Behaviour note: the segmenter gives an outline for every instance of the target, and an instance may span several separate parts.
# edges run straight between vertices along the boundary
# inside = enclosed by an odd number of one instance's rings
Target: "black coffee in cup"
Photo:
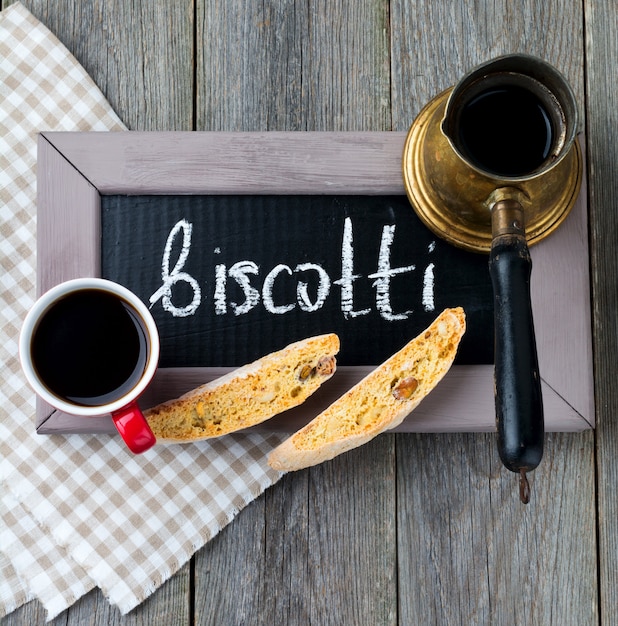
[[[141,379],[147,366],[149,347],[148,334],[138,314],[129,303],[116,294],[93,288],[68,293],[52,304],[39,321],[34,332],[31,344],[31,356],[34,368],[40,379],[52,394],[64,401],[83,406],[101,406],[115,401],[126,395]]]

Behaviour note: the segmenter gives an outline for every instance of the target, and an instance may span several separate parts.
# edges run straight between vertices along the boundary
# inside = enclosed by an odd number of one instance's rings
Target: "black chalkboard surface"
[[[493,363],[493,300],[487,257],[459,250],[435,237],[418,219],[405,196],[246,195],[124,196],[101,196],[102,255],[101,275],[129,287],[150,306],[161,334],[161,367],[240,366],[303,337],[335,331],[341,338],[340,365],[372,365],[380,363],[416,335],[445,307],[464,306],[468,327],[456,359],[459,364]]]

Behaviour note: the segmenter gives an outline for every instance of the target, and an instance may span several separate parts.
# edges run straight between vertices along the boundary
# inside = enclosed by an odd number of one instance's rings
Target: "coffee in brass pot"
[[[471,164],[484,171],[499,177],[517,177],[529,175],[543,165],[550,156],[554,135],[553,124],[549,113],[540,99],[531,91],[518,85],[504,84],[489,88],[482,91],[467,102],[460,111],[457,124],[458,134],[457,142],[461,152]]]
[[[548,63],[528,55],[515,54],[497,58],[473,69],[454,87],[438,95],[423,108],[410,128],[404,147],[403,174],[408,197],[419,218],[437,235],[457,246],[471,251],[489,253],[489,269],[494,290],[495,341],[494,345],[496,418],[499,453],[504,466],[520,475],[520,499],[527,503],[530,493],[526,473],[536,468],[542,459],[544,432],[542,397],[530,296],[531,262],[528,247],[546,237],[562,223],[575,203],[582,180],[582,156],[576,137],[578,122],[577,106],[572,90],[562,75]]]

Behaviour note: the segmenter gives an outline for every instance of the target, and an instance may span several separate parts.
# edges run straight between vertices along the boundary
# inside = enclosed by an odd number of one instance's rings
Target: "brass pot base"
[[[555,166],[541,175],[524,178],[495,178],[467,165],[455,152],[440,128],[451,88],[436,97],[425,106],[412,125],[406,139],[403,155],[403,177],[407,195],[415,211],[424,224],[438,236],[461,248],[475,252],[488,253],[492,243],[491,202],[505,198],[518,200],[524,208],[526,237],[529,245],[533,245],[553,232],[565,219],[576,201],[582,181],[582,155],[578,142],[574,141],[570,150]]]

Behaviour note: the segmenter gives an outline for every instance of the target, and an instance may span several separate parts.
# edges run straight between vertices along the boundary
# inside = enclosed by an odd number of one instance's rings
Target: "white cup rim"
[[[152,379],[158,366],[160,347],[159,335],[154,318],[144,303],[131,291],[118,283],[102,278],[78,278],[63,282],[53,287],[39,297],[27,314],[22,325],[19,340],[19,354],[23,372],[28,382],[38,396],[55,408],[69,414],[87,417],[99,416],[118,411],[135,401],[144,391]],[[147,364],[140,381],[122,397],[106,405],[84,406],[70,403],[55,395],[40,381],[32,363],[30,345],[31,339],[40,318],[58,298],[81,289],[98,289],[116,294],[130,304],[138,313],[143,320],[149,335],[150,351]]]

